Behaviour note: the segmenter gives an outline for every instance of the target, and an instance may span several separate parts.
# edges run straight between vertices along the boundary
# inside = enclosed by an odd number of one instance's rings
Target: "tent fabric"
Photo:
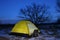
[[[11,32],[11,33],[15,33],[26,34],[31,35],[34,31],[35,30],[39,30],[32,22],[24,20],[21,21],[17,23],[16,23]]]

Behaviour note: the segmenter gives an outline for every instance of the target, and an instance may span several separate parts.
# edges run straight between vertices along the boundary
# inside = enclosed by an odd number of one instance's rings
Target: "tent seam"
[[[29,34],[30,34],[28,24],[27,26],[27,22],[26,22],[28,33]]]

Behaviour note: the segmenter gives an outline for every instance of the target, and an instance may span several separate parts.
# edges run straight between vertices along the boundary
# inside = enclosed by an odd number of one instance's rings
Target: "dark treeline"
[[[39,24],[34,24],[39,26],[36,26],[40,29],[47,29],[50,28],[48,29],[57,28],[59,29],[60,27],[60,23],[43,23]],[[2,29],[13,28],[15,24],[0,24],[0,29]]]

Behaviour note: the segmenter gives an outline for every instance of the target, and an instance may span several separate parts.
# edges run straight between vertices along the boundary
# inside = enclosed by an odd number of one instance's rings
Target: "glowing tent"
[[[21,21],[17,23],[16,23],[11,32],[12,34],[17,35],[15,34],[19,35],[18,34],[20,35],[25,34],[29,35],[29,36],[33,34],[34,30],[38,30],[40,32],[38,28],[31,22],[29,21],[23,20]]]

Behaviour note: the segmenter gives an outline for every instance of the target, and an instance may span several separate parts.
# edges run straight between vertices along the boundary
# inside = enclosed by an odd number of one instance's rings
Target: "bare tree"
[[[19,18],[23,18],[24,19],[29,20],[34,23],[37,24],[41,24],[39,23],[44,22],[48,20],[49,20],[49,13],[47,9],[49,9],[44,5],[38,5],[34,3],[33,5],[27,6],[26,7],[26,8],[20,10],[20,12],[25,16],[19,16]]]
[[[60,0],[56,0],[57,10],[59,13],[60,11]]]
[[[57,8],[57,12],[60,13],[60,0],[56,0]],[[57,23],[60,23],[60,16],[57,17],[59,17],[57,21]]]

